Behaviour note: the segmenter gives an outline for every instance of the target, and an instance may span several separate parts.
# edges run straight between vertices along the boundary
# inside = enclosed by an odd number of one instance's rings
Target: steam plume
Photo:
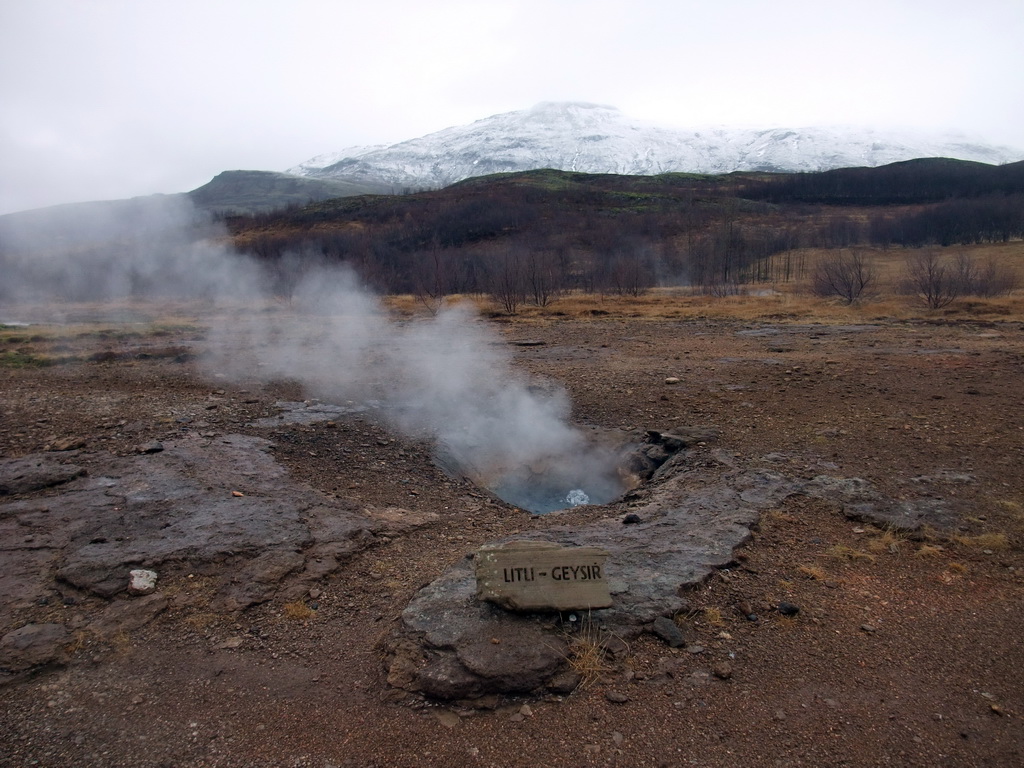
[[[296,380],[312,395],[332,402],[375,401],[384,420],[402,433],[434,440],[448,465],[493,488],[511,488],[522,506],[553,508],[572,490],[584,490],[573,498],[608,499],[618,491],[612,458],[593,446],[568,422],[569,400],[561,390],[534,386],[513,367],[508,350],[483,322],[465,307],[447,308],[428,320],[398,321],[390,317],[373,294],[345,266],[329,265],[314,254],[294,254],[282,261],[271,280],[265,268],[229,250],[226,235],[194,212],[185,197],[167,197],[114,209],[99,209],[63,219],[41,214],[33,226],[0,221],[0,264],[6,272],[0,307],[14,299],[108,300],[126,298],[203,298],[211,306],[214,319],[205,360],[206,372],[224,374],[238,380]],[[272,294],[286,284],[287,303]]]

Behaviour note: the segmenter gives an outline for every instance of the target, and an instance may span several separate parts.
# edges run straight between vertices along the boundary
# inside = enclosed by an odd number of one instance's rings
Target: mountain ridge
[[[650,175],[669,172],[719,174],[737,171],[772,172],[820,171],[846,167],[873,167],[921,157],[948,157],[997,165],[1024,159],[1024,151],[982,143],[959,135],[933,136],[871,129],[803,128],[732,129],[728,128],[674,129],[630,118],[614,107],[583,102],[543,102],[529,109],[499,114],[387,146],[356,147],[315,157],[289,169],[289,174],[322,179],[335,178],[360,183],[384,183],[403,188],[437,188],[477,176],[550,167],[558,170],[631,175]]]

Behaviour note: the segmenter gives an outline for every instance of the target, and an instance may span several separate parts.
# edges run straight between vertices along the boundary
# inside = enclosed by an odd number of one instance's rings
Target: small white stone
[[[128,590],[131,594],[144,595],[149,594],[155,591],[158,574],[152,570],[130,570]]]

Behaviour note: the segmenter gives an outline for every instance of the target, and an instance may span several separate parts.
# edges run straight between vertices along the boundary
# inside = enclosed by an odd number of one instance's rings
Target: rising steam
[[[342,267],[308,270],[295,290],[288,310],[234,316],[218,329],[210,361],[213,370],[238,378],[288,379],[300,381],[310,394],[329,401],[377,402],[382,418],[404,434],[434,439],[444,464],[491,488],[515,504],[539,511],[574,505],[567,493],[579,489],[596,502],[608,501],[620,491],[612,454],[590,443],[582,432],[568,424],[570,405],[564,391],[535,386],[514,369],[505,346],[475,314],[461,305],[445,309],[432,318],[401,322],[391,319],[353,273]]]
[[[513,367],[507,349],[486,325],[466,307],[447,308],[432,318],[401,322],[392,318],[352,271],[303,253],[282,261],[272,279],[265,268],[229,250],[227,236],[193,210],[185,197],[167,197],[96,216],[80,215],[70,222],[40,215],[35,227],[0,221],[0,266],[6,271],[0,305],[49,298],[67,301],[90,301],[129,298],[203,298],[215,319],[203,359],[206,372],[242,381],[287,379],[300,382],[310,395],[333,402],[375,402],[382,419],[404,434],[433,440],[445,466],[465,474],[521,506],[541,511],[569,506],[585,498],[602,503],[620,492],[612,455],[592,445],[568,420],[569,402],[563,391],[533,385]],[[282,281],[287,284],[287,301],[280,298]]]

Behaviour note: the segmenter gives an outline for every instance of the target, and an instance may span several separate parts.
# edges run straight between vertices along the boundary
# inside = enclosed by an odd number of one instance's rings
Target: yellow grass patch
[[[581,678],[577,691],[587,688],[613,669],[608,659],[610,641],[615,637],[588,618],[583,620],[578,630],[567,635],[568,648],[566,658],[569,668]]]
[[[836,559],[844,560],[852,562],[860,561],[875,562],[876,558],[873,554],[844,545],[837,545],[830,546],[826,551],[827,555]]]
[[[867,547],[871,552],[878,553],[883,553],[898,554],[902,545],[905,541],[905,536],[901,533],[893,529],[886,529],[880,533],[878,537],[873,537],[867,541]]]
[[[820,581],[827,580],[827,573],[820,567],[812,565],[802,565],[797,568],[797,573],[807,578]]]
[[[724,624],[723,616],[721,610],[715,607],[709,607],[704,609],[703,610],[703,616],[705,621],[709,624],[715,626],[720,626]]]
[[[313,618],[317,613],[312,609],[303,601],[295,601],[286,603],[282,607],[282,612],[285,619],[296,621],[304,621]]]
[[[987,533],[974,536],[958,536],[954,537],[954,541],[959,544],[968,548],[980,550],[1003,551],[1009,549],[1010,545],[1008,537],[1003,533]]]

